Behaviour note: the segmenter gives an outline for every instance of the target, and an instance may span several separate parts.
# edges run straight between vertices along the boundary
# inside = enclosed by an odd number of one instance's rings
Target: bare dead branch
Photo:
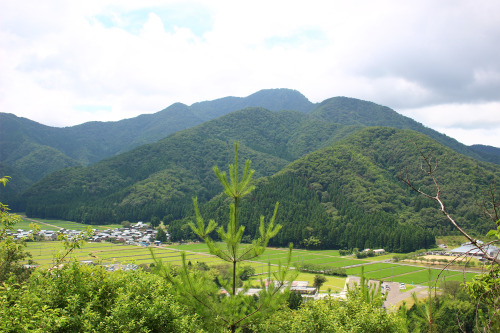
[[[437,159],[433,162],[432,156],[426,155],[421,151],[416,143],[414,143],[418,150],[423,160],[421,163],[421,170],[431,178],[436,189],[436,194],[434,195],[429,194],[418,188],[410,180],[407,168],[405,168],[406,171],[404,175],[398,177],[402,181],[414,191],[422,195],[435,201],[439,204],[439,209],[442,213],[460,233],[468,239],[470,243],[480,250],[482,253],[484,258],[490,261],[500,265],[500,261],[497,257],[493,257],[488,254],[483,245],[479,244],[478,240],[469,235],[468,233],[463,230],[448,212],[444,203],[441,198],[441,188],[434,174],[438,167],[438,163]]]

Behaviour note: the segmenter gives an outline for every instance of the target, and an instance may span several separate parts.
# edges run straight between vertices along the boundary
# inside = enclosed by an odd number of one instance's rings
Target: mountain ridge
[[[178,132],[203,124],[206,118],[218,118],[242,109],[249,105],[257,107],[269,106],[275,113],[281,109],[298,112],[289,115],[296,118],[298,113],[303,115],[301,124],[296,126],[297,136],[288,142],[289,147],[284,150],[289,156],[279,155],[289,160],[309,152],[308,145],[313,145],[313,141],[326,141],[321,144],[326,145],[347,134],[367,126],[392,126],[398,128],[408,128],[424,133],[459,152],[480,160],[500,164],[500,154],[495,154],[488,150],[465,146],[454,139],[426,127],[410,118],[406,117],[387,107],[370,102],[348,97],[334,97],[317,104],[312,103],[298,91],[287,89],[266,89],[245,97],[226,97],[212,101],[198,102],[190,106],[180,103],[176,103],[154,114],[146,114],[115,122],[90,122],[70,127],[58,128],[43,125],[22,117],[0,113],[0,162],[18,170],[29,182],[22,182],[15,188],[21,191],[52,172],[69,167],[90,165],[104,159],[124,153],[142,145],[152,143]],[[316,132],[324,133],[323,137],[318,136]],[[244,128],[239,129],[244,134]],[[306,144],[307,139],[312,142]]]

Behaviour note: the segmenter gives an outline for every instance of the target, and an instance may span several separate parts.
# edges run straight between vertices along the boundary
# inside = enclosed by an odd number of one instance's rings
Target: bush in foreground
[[[171,285],[156,275],[141,271],[124,271],[108,272],[101,267],[84,266],[73,262],[62,269],[50,272],[39,270],[34,272],[24,285],[5,283],[0,289],[0,332],[197,332],[201,331],[198,316],[185,312],[185,309],[171,293]]]

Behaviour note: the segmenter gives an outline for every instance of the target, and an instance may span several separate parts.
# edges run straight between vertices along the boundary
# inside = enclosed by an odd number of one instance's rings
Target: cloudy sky
[[[229,96],[247,96],[261,89],[274,88],[289,88],[298,90],[315,103],[334,96],[346,96],[372,101],[389,107],[466,144],[481,143],[500,147],[500,0],[387,1],[279,1],[217,1],[90,0],[80,1],[56,0],[0,0],[0,112],[10,112],[50,126],[69,126],[92,120],[104,121],[121,119],[158,111],[176,102],[187,104]]]

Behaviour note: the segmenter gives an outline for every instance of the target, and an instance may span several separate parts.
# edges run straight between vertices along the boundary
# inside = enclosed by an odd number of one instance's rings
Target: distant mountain
[[[477,154],[481,156],[482,160],[491,162],[496,164],[500,164],[500,148],[484,145],[472,145],[468,147],[477,153]]]
[[[500,164],[500,157],[489,151],[466,146],[411,119],[401,115],[389,108],[374,103],[346,97],[335,97],[318,104],[313,104],[298,91],[287,89],[271,89],[260,91],[244,98],[230,97],[187,105],[176,103],[161,111],[115,122],[91,122],[72,127],[60,128],[49,127],[11,114],[0,113],[0,162],[16,169],[29,182],[22,182],[22,186],[17,188],[21,191],[34,182],[55,171],[69,167],[90,165],[107,158],[121,154],[139,146],[155,142],[172,134],[247,107],[262,107],[272,111],[288,110],[297,111],[301,118],[297,125],[286,130],[291,135],[286,148],[282,148],[278,156],[291,160],[311,151],[311,147],[324,147],[349,134],[366,126],[388,126],[419,131],[433,138],[460,153],[481,160]],[[244,137],[244,128],[240,127],[234,138]],[[267,143],[261,142],[259,147],[265,147]]]
[[[190,107],[180,103],[174,104],[165,109],[154,114],[145,114],[137,117],[114,122],[90,122],[75,126],[62,128],[46,126],[27,119],[6,113],[0,113],[0,161],[15,168],[33,182],[56,170],[79,165],[86,166],[144,144],[155,142],[177,131],[193,127],[203,122],[249,106],[261,106],[273,111],[288,110],[309,111],[314,105],[297,91],[286,89],[271,89],[260,91],[245,98],[229,97],[213,101],[195,103]]]
[[[280,201],[279,222],[286,226],[275,241],[275,245],[282,245],[292,241],[298,244],[310,236],[319,237],[324,247],[333,248],[362,247],[368,244],[404,251],[410,251],[433,243],[433,232],[444,234],[451,232],[449,225],[438,212],[433,202],[411,193],[396,177],[406,166],[416,183],[429,191],[434,189],[419,169],[419,152],[414,143],[424,152],[431,152],[439,162],[438,179],[450,210],[462,225],[478,232],[483,232],[493,226],[482,220],[481,212],[476,210],[475,199],[492,181],[500,181],[500,166],[475,160],[455,152],[425,135],[414,131],[385,127],[363,127],[324,122],[317,132],[311,131],[317,121],[303,112],[289,111],[273,112],[260,108],[248,108],[174,134],[156,143],[145,145],[85,168],[80,167],[58,171],[48,176],[27,191],[16,205],[24,205],[29,216],[62,218],[91,223],[149,220],[155,215],[171,226],[174,237],[191,238],[185,221],[192,215],[191,197],[198,196],[204,213],[222,223],[227,215],[218,195],[222,189],[212,171],[214,164],[224,169],[232,160],[232,141],[240,141],[240,160],[251,159],[253,168],[257,169],[257,189],[242,207],[242,217],[250,233],[256,232],[255,217],[259,214],[269,215],[275,201]],[[371,237],[375,230],[383,232]],[[352,241],[359,238],[364,242]]]
[[[309,112],[316,105],[309,101],[306,97],[296,90],[284,89],[265,89],[244,98],[238,97],[227,97],[207,102],[201,102],[191,105],[191,108],[197,116],[205,121],[214,119],[237,110],[244,109],[250,107],[262,107],[271,111],[290,110],[305,112]]]
[[[376,104],[372,102],[345,97],[336,97],[326,100],[319,104],[311,113],[312,117],[319,120],[333,122],[345,125],[382,126],[386,126],[404,129],[410,129],[425,134],[457,152],[479,160],[500,164],[500,160],[495,161],[484,154],[479,153],[477,150],[467,146],[450,137],[429,128],[405,116],[399,114],[395,111],[387,107]]]
[[[207,200],[220,191],[216,179],[211,179],[213,165],[227,165],[231,160],[231,146],[234,141],[240,141],[242,158],[252,158],[259,176],[268,176],[278,171],[301,154],[315,150],[327,143],[326,139],[316,139],[326,133],[335,131],[340,125],[331,124],[312,135],[310,127],[301,125],[308,115],[295,111],[274,112],[260,108],[251,108],[238,111],[187,130],[178,132],[156,143],[141,146],[123,154],[105,160],[85,168],[75,168],[58,171],[46,177],[26,192],[22,199],[27,202],[26,210],[36,215],[41,213],[52,216],[58,215],[79,220],[86,220],[69,206],[82,207],[88,204],[100,210],[104,210],[100,203],[107,202],[120,208],[115,218],[121,219],[130,214],[135,217],[150,215],[157,208],[158,202],[150,199],[158,198],[162,202],[159,207],[172,203],[178,213],[173,215],[179,217],[183,215],[183,203],[191,209],[191,195],[197,194],[203,200]],[[103,221],[109,218],[107,213],[102,218],[85,211],[91,221]],[[67,206],[66,215],[59,209]],[[286,145],[292,140],[297,144],[292,146]],[[304,135],[299,134],[302,127]]]

